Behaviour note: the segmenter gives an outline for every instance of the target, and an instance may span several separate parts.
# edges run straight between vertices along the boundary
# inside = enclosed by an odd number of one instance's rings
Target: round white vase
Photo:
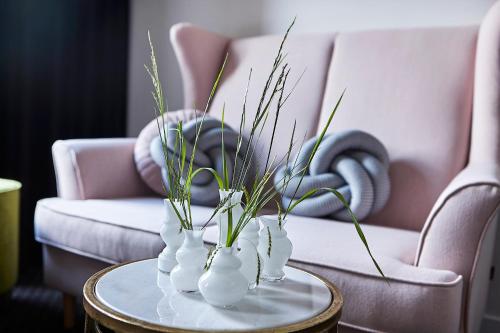
[[[240,270],[249,282],[249,289],[253,289],[257,287],[260,276],[262,272],[262,259],[258,253],[257,249],[259,242],[259,232],[260,226],[257,218],[252,218],[244,228],[238,237],[238,246],[240,250],[237,255],[240,259],[242,263]]]
[[[222,201],[231,196],[224,204],[220,210],[218,216],[217,222],[219,233],[218,246],[225,246],[226,244],[228,230],[229,212],[231,212],[233,227],[237,224],[239,220],[243,213],[243,208],[241,205],[241,200],[243,192],[239,191],[229,190],[219,190],[220,200]]]
[[[287,236],[286,230],[284,230],[285,220],[280,227],[276,216],[261,216],[260,220],[263,226],[259,233],[259,240],[258,251],[263,261],[262,279],[269,281],[278,281],[284,279],[285,275],[284,270],[283,270],[291,255],[293,247],[291,242]]]
[[[181,246],[178,250],[176,256],[178,263],[172,270],[170,274],[170,277],[172,284],[177,291],[186,292],[191,292],[198,291],[198,281],[204,270],[204,266],[207,259],[208,252],[203,243],[203,236],[204,230],[184,230],[184,240]]]
[[[226,307],[233,305],[243,299],[248,290],[248,281],[240,271],[241,263],[240,259],[236,257],[234,248],[224,247],[220,247],[216,251],[209,268],[200,278],[198,284],[200,292],[206,301],[213,306]]]
[[[160,235],[166,246],[165,247],[158,257],[158,269],[163,272],[168,273],[177,265],[176,254],[177,251],[182,244],[184,237],[179,219],[172,205],[172,201],[168,199],[164,199],[164,204],[166,212],[166,217],[160,230]],[[176,208],[180,211],[180,206],[179,202],[173,202]]]
[[[258,246],[259,240],[259,234],[260,226],[258,221],[257,218],[252,218],[243,229],[239,235],[239,238],[244,238],[250,241],[256,247]]]
[[[256,288],[258,284],[260,277],[262,273],[262,265],[263,261],[258,252],[254,244],[249,240],[240,236],[238,239],[238,244],[239,250],[237,256],[240,260],[242,264],[240,270],[240,271],[247,280],[248,282],[248,289],[252,290]]]

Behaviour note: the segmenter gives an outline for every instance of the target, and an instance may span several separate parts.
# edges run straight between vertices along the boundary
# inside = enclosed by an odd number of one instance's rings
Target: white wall
[[[263,15],[264,30],[278,33],[282,31],[287,21],[295,15],[299,16],[296,31],[305,32],[310,32],[340,30],[355,30],[379,28],[432,26],[447,26],[469,24],[478,24],[494,0],[408,0],[404,1],[398,0],[380,0],[376,1],[366,0],[279,0],[277,1],[267,1]]]
[[[146,0],[132,0],[129,65],[128,120],[128,135],[136,136],[147,122],[153,119],[151,85],[143,66],[148,61],[147,30],[150,29],[155,43],[160,69],[170,108],[175,109],[181,108],[183,99],[180,74],[175,57],[168,38],[169,27],[177,22],[188,21],[229,36],[249,36],[268,33],[282,33],[296,14],[297,20],[293,33],[310,32],[337,31],[406,27],[467,25],[479,23],[494,0],[351,0]],[[500,295],[491,294],[488,308],[489,320],[483,328],[483,332],[500,332]],[[496,255],[497,274],[492,291],[500,291],[500,255]],[[497,238],[497,252],[500,252],[500,231]]]

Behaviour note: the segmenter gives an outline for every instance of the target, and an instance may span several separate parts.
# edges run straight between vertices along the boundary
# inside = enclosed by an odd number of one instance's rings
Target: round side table
[[[319,276],[301,269],[287,266],[285,269],[286,279],[279,282],[261,282],[258,288],[248,293],[243,300],[234,306],[226,309],[214,307],[206,303],[200,293],[179,293],[171,286],[169,276],[157,270],[157,259],[149,259],[109,267],[88,278],[83,291],[84,306],[86,313],[85,332],[99,332],[101,326],[119,332],[287,332],[336,332],[338,322],[340,318],[343,302],[342,296],[338,289],[331,283]]]

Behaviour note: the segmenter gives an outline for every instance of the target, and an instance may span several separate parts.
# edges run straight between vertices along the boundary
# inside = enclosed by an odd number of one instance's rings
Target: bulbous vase
[[[280,227],[277,216],[261,216],[260,220],[263,226],[259,233],[259,240],[258,251],[263,261],[262,279],[269,281],[278,281],[285,278],[284,267],[288,261],[292,253],[293,246],[290,240],[287,236],[287,232],[284,228],[286,221],[285,219]]]
[[[238,222],[243,213],[243,208],[241,205],[241,200],[243,192],[239,191],[229,190],[219,190],[220,199],[221,201],[226,200],[218,215],[217,222],[219,233],[218,246],[225,246],[226,244],[228,229],[230,215],[232,222],[233,228]]]
[[[253,289],[257,287],[262,271],[262,265],[263,261],[257,250],[259,242],[259,232],[260,226],[258,221],[256,218],[252,218],[244,228],[238,237],[238,243],[239,251],[237,255],[242,263],[240,270],[249,282],[249,289]]]
[[[203,236],[204,230],[184,230],[184,239],[183,243],[176,253],[176,257],[178,264],[171,270],[170,277],[172,284],[177,291],[184,292],[191,292],[198,291],[198,281],[204,271],[204,267],[207,259],[208,250],[203,243]]]
[[[165,198],[164,203],[166,213],[166,217],[160,230],[160,235],[166,246],[165,247],[158,257],[158,269],[163,272],[168,273],[177,265],[176,254],[177,251],[182,244],[184,237],[179,219],[173,207],[174,204],[179,211],[181,205],[177,202],[173,202],[173,206],[171,200]]]
[[[240,271],[241,263],[240,259],[235,254],[235,249],[228,247],[219,247],[211,260],[208,270],[203,274],[199,280],[198,285],[200,291],[205,300],[211,305],[221,307],[229,307],[239,302],[244,297],[248,290],[248,281]]]

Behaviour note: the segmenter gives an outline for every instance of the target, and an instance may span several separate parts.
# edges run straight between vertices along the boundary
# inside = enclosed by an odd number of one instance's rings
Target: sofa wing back
[[[496,2],[490,10],[481,25],[477,49],[475,75],[474,98],[474,110],[472,123],[473,127],[471,135],[471,140],[470,163],[481,164],[500,165],[500,2]]]
[[[213,69],[219,69],[227,52],[228,58],[223,77],[210,109],[210,114],[220,118],[225,104],[225,122],[237,130],[239,127],[244,97],[251,71],[252,71],[247,98],[247,119],[253,119],[259,103],[261,94],[278,51],[282,36],[267,36],[229,40],[187,24],[178,24],[171,29],[171,39],[178,57],[185,88],[185,108],[193,103],[204,105],[216,73]],[[306,134],[308,138],[315,135],[324,89],[326,76],[331,57],[334,35],[329,35],[289,36],[285,52],[287,57],[283,63],[288,63],[292,69],[288,78],[287,90],[292,90],[298,79],[301,78],[294,92],[283,107],[275,137],[273,155],[282,156],[287,152],[294,121],[297,120],[296,138],[302,140]],[[264,151],[269,145],[272,129],[263,131],[259,144],[262,148],[258,151]],[[197,45],[192,42],[190,36],[196,40],[203,33],[206,41]],[[189,91],[194,87],[204,89],[204,93]],[[247,132],[252,123],[247,121]],[[203,96],[201,100],[196,96]],[[195,84],[199,79],[201,83]],[[274,120],[270,118],[270,123]]]
[[[187,109],[204,109],[208,99],[215,78],[223,62],[227,47],[230,40],[229,38],[204,30],[188,23],[181,23],[173,26],[170,31],[170,39],[178,60],[183,80],[184,100],[184,107]]]
[[[464,277],[464,330],[468,332],[478,332],[486,301],[490,277],[490,267],[492,259],[496,233],[498,209],[500,205],[500,72],[500,2],[496,2],[481,25],[477,46],[474,91],[474,107],[471,136],[469,165],[457,175],[440,196],[426,222],[421,235],[415,264],[424,267],[451,270]]]
[[[273,146],[273,154],[279,158],[285,155],[288,149],[294,123],[296,120],[296,141],[300,143],[304,136],[311,137],[315,135],[324,88],[326,75],[330,61],[333,44],[333,35],[320,35],[298,36],[290,35],[285,49],[286,57],[283,63],[288,63],[291,69],[288,78],[285,94],[300,80],[281,111]],[[234,127],[238,129],[242,108],[242,103],[251,68],[252,75],[248,92],[246,109],[248,119],[253,119],[261,99],[262,91],[270,72],[281,41],[282,36],[264,36],[258,37],[232,40],[228,45],[229,56],[226,74],[215,97],[210,112],[220,118],[222,109],[225,103],[225,120]],[[273,131],[274,110],[272,110],[269,124],[262,134],[259,144],[263,152],[267,151]],[[252,124],[247,120],[247,132]],[[279,69],[276,77],[280,75]]]

